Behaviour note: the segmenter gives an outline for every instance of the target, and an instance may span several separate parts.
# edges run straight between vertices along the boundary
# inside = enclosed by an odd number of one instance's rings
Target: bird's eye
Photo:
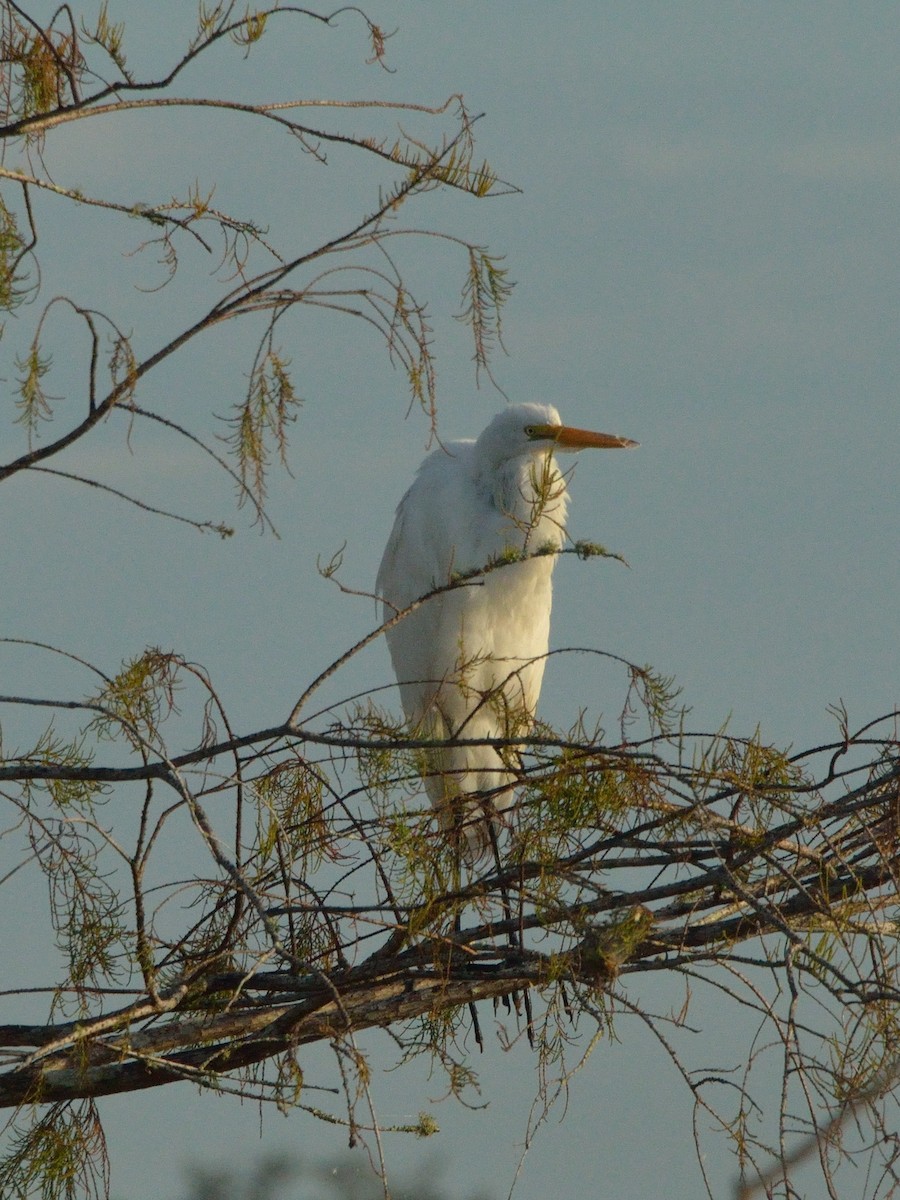
[[[539,437],[539,432],[536,426],[532,425],[528,425],[524,427],[524,434],[530,439],[534,440]]]

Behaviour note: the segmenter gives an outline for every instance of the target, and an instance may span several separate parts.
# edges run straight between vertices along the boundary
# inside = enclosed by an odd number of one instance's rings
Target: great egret
[[[428,739],[500,739],[520,736],[530,728],[538,700],[548,648],[554,552],[563,546],[568,493],[553,452],[597,448],[624,448],[638,445],[629,439],[567,427],[552,406],[519,403],[495,416],[478,438],[446,442],[425,458],[413,483],[400,502],[375,584],[386,620],[436,588],[476,571],[463,585],[429,599],[386,632],[406,719],[415,734]],[[469,857],[475,860],[486,851],[513,800],[514,773],[509,752],[489,745],[447,747],[429,755],[426,789],[446,831],[464,833]],[[478,569],[496,565],[480,576]]]

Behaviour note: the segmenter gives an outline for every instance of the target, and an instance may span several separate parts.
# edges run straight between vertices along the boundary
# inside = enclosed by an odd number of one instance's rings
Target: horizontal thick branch
[[[384,1026],[529,989],[547,980],[544,966],[529,955],[529,962],[504,964],[477,972],[468,968],[446,978],[433,972],[380,975],[362,986],[343,993],[338,976],[332,980],[337,996],[319,984],[314,996],[298,1001],[179,1018],[153,1030],[151,1035],[118,1035],[93,1043],[74,1038],[69,1050],[9,1071],[0,1080],[0,1108],[27,1103],[47,1103],[135,1091],[187,1080],[215,1087],[215,1079],[306,1044],[324,1040],[337,1040],[369,1028]],[[164,1044],[186,1047],[171,1054],[163,1054],[158,1047]],[[13,1027],[9,1027],[10,1042],[22,1044]]]

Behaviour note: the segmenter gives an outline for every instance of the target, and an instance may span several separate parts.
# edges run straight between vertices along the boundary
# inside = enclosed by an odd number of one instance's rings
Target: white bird
[[[388,630],[386,636],[410,731],[426,740],[519,738],[532,726],[548,650],[554,553],[564,545],[568,492],[553,452],[637,446],[629,439],[564,426],[554,407],[520,403],[495,416],[478,438],[443,443],[424,460],[412,485],[401,500],[375,584],[386,621],[431,591],[475,571],[462,585],[430,598]],[[463,831],[469,858],[478,859],[493,842],[505,811],[513,804],[514,753],[488,745],[447,747],[429,754],[425,787],[445,829],[455,838]],[[482,574],[478,570],[504,562]]]

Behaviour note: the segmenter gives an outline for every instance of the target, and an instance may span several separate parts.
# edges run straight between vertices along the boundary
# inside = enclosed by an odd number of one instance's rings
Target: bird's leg
[[[511,911],[508,894],[502,875],[503,870],[500,856],[499,845],[494,818],[496,814],[490,799],[485,798],[480,801],[482,813],[480,818],[487,830],[489,843],[498,877],[502,912],[504,921],[509,925],[511,921]],[[502,1002],[507,1012],[511,1012],[512,1004],[510,995],[502,995]],[[493,1002],[495,1015],[501,998],[495,997]],[[516,1006],[518,1012],[518,1004],[516,1000]]]
[[[512,923],[511,907],[508,890],[504,879],[496,828],[491,817],[486,815],[487,826],[495,865],[498,875],[498,888],[501,900],[501,909],[508,932],[507,936],[508,944],[512,949],[521,949],[521,940]],[[521,1003],[524,1008],[527,1034],[530,1046],[534,1049],[533,1013],[530,993],[527,988],[521,994]],[[520,1003],[520,993],[514,990],[510,995],[502,997],[508,1012],[512,1002],[515,1006],[517,1014],[521,1016]]]
[[[524,873],[520,857],[520,878],[518,892],[518,917],[519,927],[516,935],[518,948],[521,948],[524,942],[523,915],[524,903],[523,899],[524,893]],[[531,1049],[535,1050],[533,1011],[530,990],[526,988],[523,992],[523,1002],[525,1010],[528,1038]]]
[[[480,1052],[484,1053],[484,1043],[476,1006],[475,1001],[470,1001],[468,1005],[470,1015],[472,1023],[472,1030]]]
[[[454,862],[453,875],[454,889],[458,892],[461,885],[461,848],[463,837],[457,820],[457,835],[454,839]],[[472,1024],[472,1030],[480,1052],[484,1053],[484,1041],[476,1006],[474,1002],[469,1002],[468,1007]],[[454,935],[459,935],[461,931],[461,912],[458,908],[454,917]]]

